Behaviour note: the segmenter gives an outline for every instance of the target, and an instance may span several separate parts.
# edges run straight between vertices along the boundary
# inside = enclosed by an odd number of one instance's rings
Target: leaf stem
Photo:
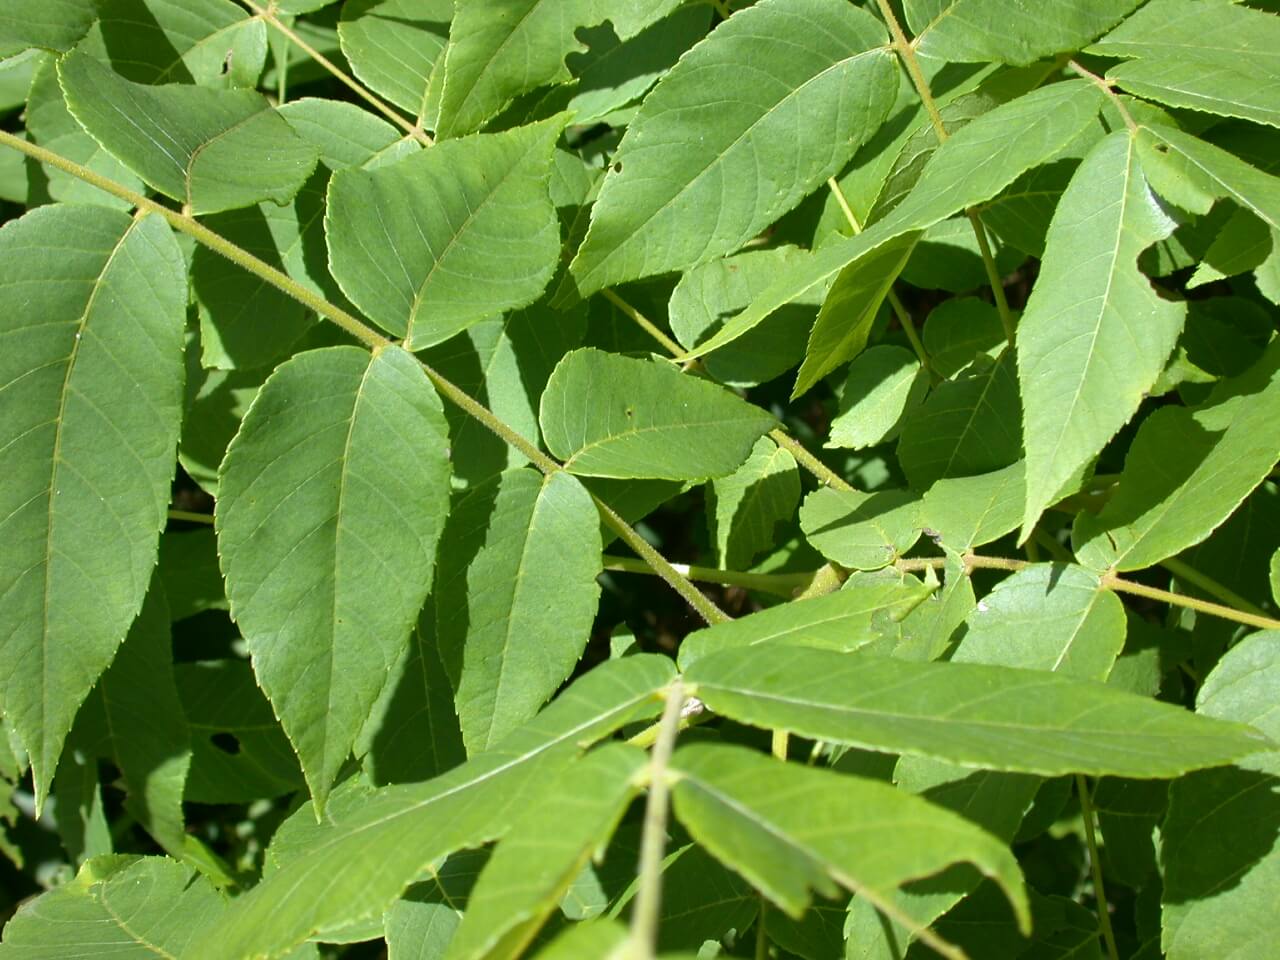
[[[791,599],[796,590],[802,590],[813,578],[813,574],[806,572],[790,574],[766,574],[720,569],[702,566],[671,563],[672,567],[683,576],[691,580],[745,588]],[[646,574],[656,573],[647,563],[630,558],[610,555],[604,555],[604,569],[619,572]]]
[[[1152,587],[1111,574],[1105,574],[1100,577],[1100,585],[1106,589],[1140,596],[1262,629],[1280,629],[1280,620],[1236,609],[1190,596]],[[1031,565],[1028,561],[967,553],[962,557],[966,574],[978,568],[1018,571]],[[945,566],[945,557],[904,558],[894,564],[895,569],[904,572],[916,572],[931,568],[940,569]]]
[[[929,117],[939,143],[945,143],[950,137],[928,83],[919,65],[914,46],[907,38],[888,0],[876,0],[878,7],[888,26],[892,39],[892,45],[902,61],[913,83]],[[976,210],[968,210],[967,214],[973,227],[998,312],[1010,345],[1014,342],[1014,325],[995,262],[990,250],[984,227]]]
[[[1094,810],[1092,804],[1091,795],[1086,778],[1078,773],[1075,777],[1077,791],[1079,798],[1089,854],[1099,923],[1101,934],[1106,944],[1110,960],[1119,960],[1119,954],[1110,919],[1094,825]]]
[[[638,888],[631,919],[631,938],[639,960],[652,960],[656,955],[657,934],[660,917],[663,860],[665,851],[670,787],[667,770],[679,729],[685,695],[682,681],[677,677],[667,690],[665,707],[659,725],[658,735],[651,752],[648,768],[649,789],[642,829]]]
[[[597,508],[607,524],[631,547],[654,572],[665,580],[709,624],[727,622],[731,618],[701,592],[667,560],[603,501],[593,495]]]
[[[357,318],[312,292],[283,273],[207,228],[192,217],[179,213],[61,156],[0,129],[0,145],[7,145],[43,163],[47,163],[131,204],[136,209],[161,216],[176,230],[186,234],[307,306],[376,352],[390,345],[390,341]],[[561,465],[430,366],[419,360],[426,375],[441,394],[525,456],[542,472],[549,473],[561,469]],[[701,593],[605,503],[593,497],[604,520],[608,524],[710,623],[730,619]]]
[[[1180,579],[1199,588],[1210,595],[1235,608],[1262,617],[1267,617],[1266,612],[1219,582],[1175,557],[1160,561],[1160,565]]]
[[[270,25],[377,111],[424,146],[431,146],[435,141],[420,127],[409,121],[309,44],[275,15],[274,10],[265,8],[253,0],[241,0],[255,15]]]
[[[1135,133],[1139,128],[1120,97],[1116,94],[1110,82],[1085,68],[1074,60],[1069,60],[1067,66],[1080,76],[1092,82],[1099,87],[1104,94],[1113,103],[1130,133]]]
[[[623,299],[610,288],[605,288],[601,290],[603,296],[662,345],[665,350],[678,360],[682,360],[687,353],[680,344],[670,337],[632,305]]]

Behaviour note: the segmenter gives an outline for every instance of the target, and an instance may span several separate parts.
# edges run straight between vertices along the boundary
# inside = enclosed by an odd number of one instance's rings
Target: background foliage
[[[1280,342],[1280,21],[1270,0],[630,0],[7,0],[0,12],[0,872],[6,914],[0,957],[628,958],[1261,957],[1275,950],[1280,892],[1280,619]]]

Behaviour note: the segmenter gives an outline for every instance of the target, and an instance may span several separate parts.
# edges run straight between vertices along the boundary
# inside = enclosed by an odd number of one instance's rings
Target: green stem
[[[602,295],[655,339],[674,357],[679,360],[684,358],[686,352],[682,346],[663,331],[633,306],[624,300],[611,289],[605,288],[601,290]]]
[[[1076,774],[1075,779],[1080,802],[1090,860],[1098,918],[1102,937],[1106,944],[1110,960],[1119,960],[1119,954],[1109,914],[1094,824],[1094,812],[1089,788],[1084,775]]]
[[[686,600],[693,609],[709,624],[724,622],[732,619],[703,594],[603,501],[593,496],[598,509],[605,521],[642,559],[649,566]]]
[[[1099,87],[1104,94],[1113,103],[1130,133],[1136,133],[1137,125],[1121,98],[1115,92],[1110,82],[1104,78],[1088,70],[1075,61],[1069,60],[1067,66],[1080,76],[1092,82]]]
[[[63,157],[4,131],[0,131],[0,143],[57,168],[129,203],[137,209],[160,216],[175,229],[188,235],[316,312],[376,352],[390,345],[390,341],[352,315],[318,296],[283,273],[207,228],[192,217],[179,213]],[[542,472],[549,473],[562,469],[560,465],[464,391],[428,365],[419,361],[437,391],[525,456]],[[607,505],[595,497],[597,506],[604,520],[711,624],[730,619],[681,575]]]
[[[212,525],[214,522],[214,518],[211,514],[206,514],[173,509],[169,509],[167,515],[169,520],[175,520],[206,524]]]
[[[945,143],[950,137],[928,83],[919,65],[913,44],[907,38],[888,0],[877,0],[877,5],[888,26],[892,39],[892,46],[902,60],[932,124],[939,143]],[[1001,281],[978,212],[966,211],[973,227],[998,312],[1008,340],[1011,345],[1014,341],[1014,326]]]
[[[278,19],[273,10],[265,8],[253,0],[241,0],[254,14],[279,32],[358,96],[389,120],[425,146],[432,146],[433,139],[419,127],[405,118],[299,36],[295,31]]]
[[[755,954],[755,960],[768,960],[769,950],[769,942],[766,925],[766,913],[768,906],[767,900],[761,895],[757,923],[757,932]]]
[[[1100,585],[1106,589],[1144,597],[1175,606],[1187,608],[1209,615],[1263,629],[1280,629],[1280,620],[1243,611],[1197,598],[1152,587],[1133,581],[1123,579],[1113,574],[1104,574],[1100,579]],[[997,569],[1015,572],[1032,565],[1027,561],[1009,558],[984,556],[968,553],[963,556],[966,573],[978,568]],[[893,567],[903,572],[918,572],[929,568],[940,569],[945,566],[945,558],[927,557],[903,559],[896,562]]]
[[[665,706],[648,765],[649,788],[642,830],[638,887],[631,920],[631,938],[639,960],[651,960],[655,957],[661,904],[662,866],[666,843],[669,791],[667,770],[679,729],[685,695],[681,680],[677,678],[667,690]]]
[[[764,574],[671,563],[672,567],[682,576],[691,580],[745,588],[787,598],[792,598],[797,590],[801,590],[811,582],[813,574],[808,572],[789,574]],[[645,562],[625,557],[605,555],[603,561],[605,570],[654,575],[654,570]]]
[[[1266,617],[1266,612],[1229,588],[1177,558],[1173,557],[1160,561],[1160,565],[1180,579],[1197,587],[1226,604],[1257,616]]]

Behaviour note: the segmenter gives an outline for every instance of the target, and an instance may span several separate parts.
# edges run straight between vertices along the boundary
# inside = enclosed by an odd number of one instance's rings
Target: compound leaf
[[[429,587],[436,546],[447,510],[449,469],[447,435],[441,404],[419,364],[400,348],[390,347],[373,354],[355,347],[337,347],[301,353],[275,370],[256,397],[222,463],[216,509],[217,532],[231,610],[247,641],[257,676],[297,751],[318,810],[403,647]]]
[[[55,205],[34,210],[0,230],[0,476],[0,595],[5,601],[0,637],[0,708],[32,757],[37,799],[42,802],[76,711],[113,656],[144,600],[165,519],[182,408],[183,330],[187,295],[182,255],[167,226],[157,216],[135,217],[101,207]]]
[[[454,10],[454,0],[348,0],[343,6],[338,32],[342,50],[356,76],[372,89],[412,115],[418,123],[431,128],[435,126],[440,92],[441,54],[445,47]]]
[[[442,341],[481,320],[533,302],[552,277],[560,252],[559,222],[548,194],[553,148],[568,118],[563,114],[549,120],[497,134],[483,134],[444,143],[390,165],[371,170],[349,169],[337,172],[330,185],[326,224],[332,272],[349,299],[385,330],[403,338],[407,349],[416,350]]]
[[[916,41],[918,55],[957,62],[996,62],[1025,65],[1060,52],[1077,50],[1115,25],[1139,4],[1142,0],[1047,0],[1031,5],[1015,0],[952,0],[920,33]]]
[[[913,663],[855,652],[851,654],[798,647],[761,647],[722,651],[699,660],[684,674],[692,692],[713,711],[747,723],[872,750],[929,756],[968,766],[1052,776],[1069,773],[1154,778],[1171,777],[1272,748],[1271,742],[1251,727],[1197,716],[1183,709],[1103,686],[1040,671],[964,663]]]
[[[839,169],[884,120],[896,97],[898,77],[881,25],[867,13],[839,0],[766,0],[732,16],[682,58],[646,98],[620,144],[592,211],[590,229],[570,269],[582,297],[617,282],[694,266],[737,249]],[[756,79],[744,85],[741,70],[748,60]]]
[[[1025,539],[1045,508],[1128,420],[1157,380],[1182,328],[1186,306],[1161,298],[1138,268],[1138,254],[1173,231],[1174,224],[1158,203],[1140,166],[1135,138],[1123,130],[1107,136],[1086,156],[1065,191],[1050,226],[1041,272],[1018,328],[1017,354],[1024,415],[1027,491],[1021,539]]]
[[[548,449],[574,474],[618,478],[705,479],[730,473],[746,460],[758,438],[776,425],[775,418],[719,386],[687,376],[669,363],[634,359],[586,347],[567,354],[552,373],[542,397],[539,420]]]

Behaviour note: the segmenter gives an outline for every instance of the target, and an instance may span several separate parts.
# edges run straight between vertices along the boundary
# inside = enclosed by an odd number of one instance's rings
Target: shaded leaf
[[[1148,567],[1205,539],[1236,510],[1245,497],[1270,474],[1280,445],[1280,424],[1275,413],[1280,402],[1280,347],[1272,345],[1257,364],[1241,376],[1222,382],[1204,405],[1194,408],[1171,406],[1156,411],[1143,422],[1128,451],[1124,469],[1114,493],[1097,515],[1080,514],[1073,536],[1080,562],[1101,569],[1133,570]]]
[[[683,57],[646,98],[621,143],[592,210],[591,227],[570,269],[581,296],[618,282],[697,265],[738,248],[840,168],[884,120],[897,92],[897,73],[884,42],[884,28],[867,13],[835,0],[766,0],[732,16]],[[759,76],[751,85],[740,82],[744,58]]]
[[[928,377],[913,353],[904,348],[892,345],[877,345],[861,353],[850,365],[847,378],[840,390],[839,413],[832,419],[830,437],[824,446],[830,448],[865,448],[896,437],[906,414],[923,400],[928,388]]]
[[[294,197],[318,162],[315,148],[301,139],[260,93],[244,90],[219,90],[176,84],[154,87],[127,81],[84,53],[74,52],[60,60],[59,75],[70,112],[98,142],[154,188],[200,214],[248,206],[267,199],[282,204]],[[130,115],[130,124],[118,123],[121,111]]]
[[[447,509],[449,467],[446,429],[439,399],[415,359],[393,346],[374,354],[349,346],[302,353],[279,367],[260,390],[222,464],[216,510],[219,545],[232,613],[245,635],[258,678],[298,752],[317,810],[350,751],[360,726],[401,653],[430,583],[435,547]]]
[[[626,948],[628,937],[627,928],[612,920],[594,920],[574,924],[568,928],[549,945],[536,955],[537,960],[619,960],[619,952]]]
[[[748,459],[733,473],[712,481],[708,520],[720,565],[727,569],[749,568],[757,555],[775,545],[775,527],[793,515],[800,499],[800,481],[798,467],[792,455],[766,437],[756,442]]]
[[[772,416],[716,385],[684,375],[670,363],[633,359],[587,347],[567,354],[553,372],[542,395],[539,420],[548,449],[574,474],[615,478],[702,479],[729,474],[746,460],[757,439],[777,424]]]
[[[617,822],[639,790],[637,779],[647,760],[643,752],[627,745],[610,744],[569,765],[515,821],[496,848],[471,893],[466,912],[446,955],[449,960],[507,960],[519,955],[536,934],[567,888],[595,852],[606,846]]]
[[[191,955],[197,960],[224,958],[238,960],[247,954],[283,952],[319,928],[370,916],[385,909],[431,862],[457,849],[479,845],[503,834],[515,812],[578,750],[631,721],[655,715],[661,707],[657,693],[673,677],[673,665],[663,657],[639,655],[605,663],[574,683],[531,723],[508,738],[500,746],[427,783],[387,787],[377,791],[345,788],[334,795],[322,824],[316,824],[310,811],[303,808],[286,823],[298,829],[293,849],[259,885],[235,902],[219,937]]]
[[[743,875],[789,915],[798,918],[809,904],[812,890],[831,898],[844,886],[882,905],[903,882],[937,872],[953,862],[968,861],[999,882],[1025,929],[1030,922],[1021,873],[1011,853],[1001,843],[959,817],[879,782],[786,763],[737,747],[706,744],[681,747],[671,760],[677,780],[672,794],[675,813],[698,841]]]
[[[577,479],[561,471],[545,477],[533,470],[518,467],[478,486],[456,503],[446,529],[433,596],[436,635],[442,662],[454,685],[457,710],[468,754],[477,754],[530,719],[568,677],[587,645],[600,591],[596,578],[602,568],[598,513],[587,491]]]
[[[1048,236],[1041,272],[1019,325],[1017,355],[1024,414],[1024,440],[1027,464],[1027,495],[1021,538],[1025,539],[1045,508],[1130,418],[1159,375],[1183,325],[1185,306],[1161,298],[1137,267],[1138,254],[1170,233],[1175,225],[1157,202],[1139,165],[1135,139],[1125,132],[1116,132],[1099,143],[1082,162],[1058,205]]]
[[[445,143],[376,170],[342,170],[331,179],[326,224],[332,272],[348,297],[382,328],[403,338],[407,349],[416,350],[443,341],[479,320],[534,302],[554,273],[560,250],[559,223],[547,192],[553,148],[568,118],[563,116],[498,134],[482,135]]]
[[[1242,760],[1234,766],[1192,774],[1170,785],[1169,811],[1161,830],[1161,860],[1164,871],[1162,903],[1162,946],[1170,960],[1189,960],[1200,957],[1265,955],[1280,932],[1275,906],[1280,890],[1280,857],[1277,853],[1280,816],[1275,797],[1280,786],[1280,752],[1273,751]],[[1197,712],[1206,716],[1251,723],[1274,739],[1280,736],[1275,700],[1276,683],[1280,681],[1280,631],[1266,631],[1252,634],[1229,651],[1207,677],[1197,697]]]
[[[0,386],[3,395],[0,441],[0,588],[5,606],[0,628],[0,659],[10,666],[0,675],[0,709],[31,755],[37,799],[42,802],[76,711],[112,657],[144,600],[168,504],[182,404],[182,358],[186,292],[182,254],[160,217],[134,217],[101,207],[49,206],[9,222],[0,233]]]
[[[993,769],[1053,775],[1078,772],[1147,778],[1173,776],[1271,748],[1269,741],[1251,727],[1199,717],[1177,707],[1127,694],[1099,684],[1071,680],[1042,671],[959,663],[912,663],[862,654],[764,646],[754,649],[722,651],[699,660],[685,674],[692,691],[714,711],[754,725],[789,730],[803,736],[888,752],[908,753]]]
[[[948,380],[954,377],[981,355],[998,358],[1005,344],[1005,334],[998,313],[992,305],[973,297],[949,299],[930,311],[923,328],[923,341],[932,366],[938,375]]]
[[[849,651],[876,640],[885,626],[900,621],[929,596],[930,591],[916,581],[909,580],[902,583],[882,582],[851,588],[766,609],[745,617],[692,632],[680,643],[679,662],[683,670],[701,658],[721,650],[767,645],[792,645]]]
[[[29,48],[37,47],[61,52],[70,49],[84,34],[93,22],[97,13],[95,0],[11,0],[0,14],[0,58],[8,57]]]
[[[442,866],[434,870],[431,879],[412,886],[385,912],[384,923],[388,960],[424,960],[442,957],[461,919],[477,877],[489,855],[489,850],[463,850],[449,856]]]

